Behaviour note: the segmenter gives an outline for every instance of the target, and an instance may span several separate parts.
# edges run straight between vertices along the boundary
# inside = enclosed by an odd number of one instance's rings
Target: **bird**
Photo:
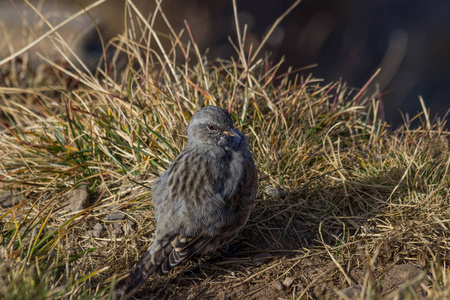
[[[216,106],[206,106],[196,112],[192,117],[187,127],[188,142],[186,146],[170,165],[166,171],[153,183],[151,192],[156,222],[156,229],[149,248],[125,276],[116,286],[116,292],[124,299],[129,299],[152,274],[161,277],[183,261],[195,255],[200,255],[217,250],[226,245],[242,230],[248,220],[256,199],[258,178],[257,171],[248,143],[247,137],[233,126],[232,118],[226,109]]]

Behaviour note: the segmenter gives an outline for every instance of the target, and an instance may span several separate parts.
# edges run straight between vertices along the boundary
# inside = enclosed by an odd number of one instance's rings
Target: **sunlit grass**
[[[189,25],[179,34],[167,23],[171,36],[158,34],[147,19],[129,2],[130,27],[122,34],[105,44],[104,59],[95,71],[87,70],[76,58],[56,59],[42,56],[39,64],[32,63],[25,52],[0,66],[1,85],[0,90],[0,191],[6,193],[2,199],[17,199],[13,205],[0,204],[0,298],[17,299],[85,298],[111,298],[111,282],[133,264],[149,243],[154,224],[149,187],[155,178],[162,173],[186,144],[185,128],[194,112],[205,105],[219,105],[229,110],[236,124],[249,138],[260,178],[257,204],[248,226],[235,244],[238,257],[205,262],[194,272],[179,270],[166,278],[150,280],[144,288],[156,298],[168,298],[177,295],[197,295],[212,279],[217,289],[226,289],[236,297],[250,297],[289,275],[295,278],[295,285],[285,292],[273,291],[278,297],[309,298],[320,297],[346,287],[361,284],[361,298],[378,298],[382,293],[378,284],[387,268],[395,264],[415,263],[428,275],[420,284],[430,297],[444,297],[449,294],[448,261],[450,215],[449,134],[442,123],[431,123],[426,109],[416,117],[420,126],[413,128],[409,122],[394,131],[379,119],[379,95],[368,95],[365,88],[352,90],[343,82],[323,82],[304,71],[280,74],[280,65],[260,52],[244,52],[245,32],[239,32],[238,41],[234,41],[238,57],[207,62],[195,43]],[[79,212],[68,211],[67,194],[80,186],[86,186],[90,194],[91,206]],[[273,257],[263,265],[252,265],[254,255],[269,252]],[[318,275],[309,275],[305,260],[318,258]],[[98,222],[105,228],[96,237],[89,233]],[[269,187],[287,192],[283,197],[266,192]],[[124,212],[124,219],[109,221],[108,215]],[[364,277],[354,278],[352,270],[362,270]],[[408,296],[422,298],[412,288]],[[126,59],[127,64],[120,69],[119,58]],[[319,292],[325,282],[327,290]]]

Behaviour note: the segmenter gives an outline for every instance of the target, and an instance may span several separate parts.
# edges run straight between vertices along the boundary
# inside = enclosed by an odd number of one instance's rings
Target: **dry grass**
[[[397,130],[389,130],[380,120],[378,95],[365,95],[365,89],[353,90],[341,82],[330,83],[297,73],[283,74],[262,52],[256,53],[245,47],[245,30],[236,41],[237,59],[206,62],[196,45],[187,23],[185,32],[177,33],[166,23],[172,34],[167,37],[154,32],[151,19],[144,18],[129,1],[130,26],[126,32],[106,44],[104,60],[96,70],[90,72],[82,63],[68,57],[60,61],[43,57],[37,66],[28,60],[27,52],[0,66],[0,122],[3,127],[0,137],[0,189],[4,199],[16,200],[15,206],[0,203],[0,298],[19,299],[82,298],[113,298],[111,280],[131,266],[149,244],[154,225],[149,185],[165,169],[186,143],[185,128],[191,115],[202,106],[211,104],[228,108],[239,128],[249,137],[260,178],[257,205],[245,230],[231,246],[236,254],[231,258],[214,254],[188,262],[164,278],[149,280],[136,297],[171,298],[256,298],[306,299],[335,296],[335,291],[360,284],[359,298],[376,299],[387,295],[380,283],[392,265],[411,263],[425,272],[395,291],[393,298],[446,298],[450,293],[448,261],[450,215],[449,134],[439,122],[431,123],[426,109],[414,119],[419,126],[412,127],[410,121]],[[72,190],[85,185],[91,193],[92,206],[78,213],[67,211],[66,196]],[[105,220],[107,216],[118,211],[125,213],[126,219],[113,222]],[[273,287],[288,277],[294,279],[292,286],[279,290]],[[105,227],[100,236],[93,237],[89,232],[98,222]],[[53,36],[53,45],[64,48],[64,42]],[[112,235],[114,228],[129,230],[123,235]],[[124,68],[118,68],[121,58],[128,62]],[[160,10],[154,16],[164,16]]]

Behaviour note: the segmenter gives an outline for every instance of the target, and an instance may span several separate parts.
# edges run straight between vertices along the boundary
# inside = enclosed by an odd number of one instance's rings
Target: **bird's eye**
[[[210,124],[207,125],[208,130],[212,131],[216,130],[216,127],[214,125]]]

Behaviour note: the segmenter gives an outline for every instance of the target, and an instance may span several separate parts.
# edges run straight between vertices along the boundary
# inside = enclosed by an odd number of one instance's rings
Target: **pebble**
[[[70,211],[75,212],[83,210],[89,207],[90,205],[90,197],[88,189],[85,187],[81,187],[70,191],[67,195],[67,201],[68,207],[66,208]]]
[[[357,298],[361,296],[362,287],[361,285],[358,285],[337,291],[337,295],[345,299],[359,299]]]
[[[123,220],[127,217],[126,216],[124,213],[120,212],[113,212],[111,213],[105,217],[105,221],[116,221]]]
[[[266,186],[263,191],[266,194],[275,198],[284,198],[287,196],[287,192],[286,191],[282,189],[277,187],[267,186]]]
[[[272,283],[272,287],[277,290],[282,291],[284,288],[282,284],[278,281],[276,281]]]
[[[89,230],[88,232],[87,230],[87,235],[88,235],[94,238],[99,238],[101,236],[101,232],[97,230]]]
[[[287,277],[283,280],[282,284],[288,289],[291,287],[294,282],[294,278],[292,277]]]
[[[101,223],[96,223],[96,225],[92,228],[97,231],[102,231],[104,227]]]
[[[123,230],[120,228],[116,228],[112,230],[111,233],[111,234],[113,237],[117,237],[123,235]]]
[[[411,264],[404,264],[400,265],[396,265],[388,271],[386,273],[383,280],[381,282],[381,289],[383,294],[390,293],[398,289],[402,284],[407,282],[417,277],[417,276],[424,275],[424,273],[422,270]]]
[[[5,208],[13,207],[13,206],[17,204],[22,200],[23,196],[21,195],[12,195],[14,194],[10,191],[8,191],[0,193],[0,207]]]

